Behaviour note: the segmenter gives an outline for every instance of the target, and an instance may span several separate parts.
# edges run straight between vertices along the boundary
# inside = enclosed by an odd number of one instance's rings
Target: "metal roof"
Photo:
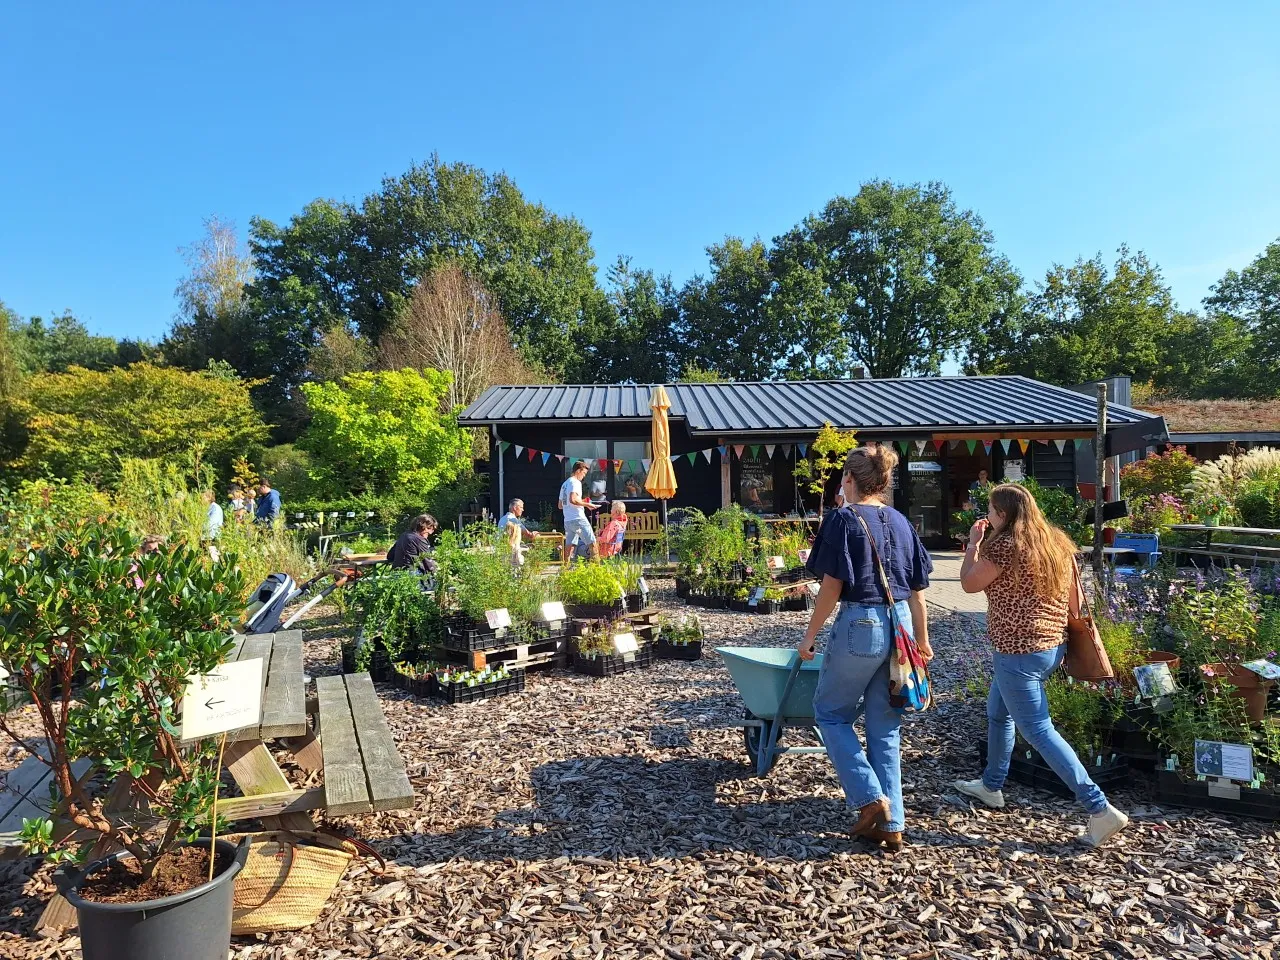
[[[869,431],[916,432],[1050,430],[1087,431],[1096,424],[1096,400],[1080,393],[1017,376],[990,376],[806,381],[687,383],[666,385],[672,405],[668,416],[684,423],[691,434],[726,436],[759,433],[814,432],[829,420],[836,428]],[[497,386],[489,389],[463,412],[459,422],[469,427],[508,423],[650,419],[651,384]],[[1129,407],[1109,406],[1109,421],[1115,426],[1148,422],[1164,436],[1163,421]]]

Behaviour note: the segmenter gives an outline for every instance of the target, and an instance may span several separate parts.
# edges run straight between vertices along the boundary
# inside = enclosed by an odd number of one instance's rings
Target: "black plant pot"
[[[224,840],[217,840],[219,853],[233,857],[231,864],[211,881],[184,893],[156,900],[133,903],[99,903],[83,900],[78,892],[86,877],[111,862],[131,857],[125,852],[91,863],[85,870],[58,876],[60,891],[77,910],[83,960],[226,960],[231,936],[234,880],[243,867],[249,852],[247,841],[238,846]],[[210,840],[201,838],[190,845],[207,847]]]

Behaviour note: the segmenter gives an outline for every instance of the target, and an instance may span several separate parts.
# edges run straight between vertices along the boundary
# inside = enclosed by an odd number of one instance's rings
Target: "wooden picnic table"
[[[1170,530],[1185,533],[1204,533],[1204,541],[1199,547],[1188,547],[1170,544],[1161,546],[1164,551],[1183,555],[1208,557],[1211,563],[1216,559],[1230,562],[1270,563],[1280,566],[1280,546],[1227,543],[1212,544],[1214,533],[1250,536],[1275,540],[1280,544],[1280,530],[1264,528],[1217,526],[1202,524],[1176,524]]]

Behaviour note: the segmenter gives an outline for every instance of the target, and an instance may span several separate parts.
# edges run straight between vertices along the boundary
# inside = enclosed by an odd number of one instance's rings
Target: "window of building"
[[[565,478],[570,475],[574,463],[579,460],[585,461],[589,468],[587,475],[583,482],[583,495],[596,501],[607,496],[608,476],[600,464],[600,460],[608,458],[608,440],[565,440]]]
[[[612,459],[624,461],[621,470],[614,475],[615,499],[646,499],[651,498],[644,485],[648,475],[643,462],[651,459],[651,444],[647,441],[612,441]]]
[[[643,461],[651,459],[651,444],[647,441],[615,441],[602,439],[565,440],[565,477],[569,475],[574,462],[580,459],[586,461],[590,468],[583,485],[585,495],[593,499],[648,499],[649,495],[643,486],[647,476]],[[600,466],[601,459],[608,462],[608,470]],[[623,461],[621,469],[614,470],[617,461]]]

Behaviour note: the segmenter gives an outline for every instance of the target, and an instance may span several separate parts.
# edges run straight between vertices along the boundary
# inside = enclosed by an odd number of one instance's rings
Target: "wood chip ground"
[[[1010,784],[1004,811],[976,809],[948,787],[956,777],[976,775],[976,741],[986,734],[982,707],[957,693],[986,649],[974,620],[960,616],[934,619],[939,709],[904,725],[904,777],[910,847],[896,858],[869,850],[848,837],[849,815],[830,762],[823,756],[784,757],[765,780],[749,775],[740,732],[716,729],[741,718],[741,704],[713,645],[794,645],[807,614],[763,616],[699,611],[709,635],[707,658],[598,681],[560,672],[532,674],[523,695],[455,707],[422,701],[382,684],[377,691],[419,797],[412,811],[338,819],[333,825],[371,841],[389,862],[385,873],[357,860],[314,928],[233,942],[231,956],[240,960],[432,957],[603,960],[607,958],[894,958],[956,960],[1030,957],[1229,958],[1280,957],[1280,833],[1272,824],[1156,807],[1142,786],[1111,798],[1135,819],[1111,847],[1094,852],[1075,840],[1084,819],[1072,803]],[[48,868],[30,860],[0,865],[0,957],[79,958],[76,936],[40,940],[30,931],[52,888]],[[338,671],[337,629],[331,616],[308,630],[306,669],[314,676]],[[664,608],[678,608],[667,583],[657,599]],[[21,759],[16,750],[0,759],[6,769]]]

